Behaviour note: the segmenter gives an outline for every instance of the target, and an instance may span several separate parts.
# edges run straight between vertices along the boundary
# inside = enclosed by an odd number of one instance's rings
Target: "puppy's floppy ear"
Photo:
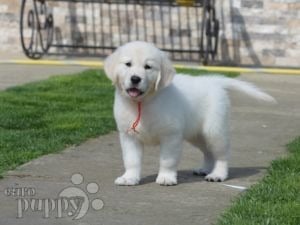
[[[115,69],[115,68],[118,63],[118,61],[120,53],[120,49],[118,48],[110,55],[105,59],[104,64],[104,70],[107,76],[113,83],[114,84],[116,84],[117,80],[117,75]]]
[[[156,81],[155,89],[157,90],[163,88],[167,86],[171,83],[173,78],[176,73],[176,72],[172,64],[172,63],[164,52],[161,51],[161,69]]]

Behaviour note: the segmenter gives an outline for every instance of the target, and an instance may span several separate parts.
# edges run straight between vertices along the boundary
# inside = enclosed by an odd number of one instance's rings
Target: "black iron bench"
[[[20,32],[22,48],[26,56],[33,59],[38,59],[45,55],[52,55],[50,54],[80,56],[84,55],[91,56],[105,56],[118,46],[130,41],[137,40],[141,40],[153,42],[160,48],[170,53],[172,59],[183,61],[201,61],[205,64],[213,62],[217,53],[218,43],[219,22],[216,17],[214,0],[164,0],[160,1],[138,0],[22,0],[20,20]],[[67,26],[57,21],[58,13],[52,10],[56,7],[67,8],[67,12],[64,23],[68,22]],[[66,27],[70,30],[69,35],[63,35],[64,31]],[[78,16],[78,11],[85,16]]]

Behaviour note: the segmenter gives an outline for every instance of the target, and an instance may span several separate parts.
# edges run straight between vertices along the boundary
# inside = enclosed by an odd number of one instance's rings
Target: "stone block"
[[[282,11],[284,10],[288,10],[289,6],[288,8],[288,4],[282,2],[280,3],[272,1],[267,1],[265,7],[266,5],[266,8],[274,10],[278,10]]]
[[[232,23],[247,24],[253,25],[253,24],[272,25],[285,25],[286,23],[287,22],[283,19],[277,19],[279,18],[274,15],[275,16],[259,16],[253,17],[255,16],[232,15],[231,19]]]
[[[279,33],[263,34],[255,32],[251,32],[250,34],[249,32],[249,36],[252,41],[268,40],[275,41],[284,41],[286,37],[286,35],[283,35]]]
[[[278,66],[289,67],[287,66],[294,67],[298,67],[300,66],[299,59],[300,58],[292,57],[277,57],[275,60],[275,61],[274,65]]]
[[[265,56],[272,55],[276,57],[284,57],[286,52],[284,49],[263,49],[262,51],[262,55]]]
[[[289,3],[288,6],[288,10],[295,10],[299,11],[300,9],[300,2],[298,1],[294,3]]]
[[[77,23],[86,23],[86,16],[70,15],[66,15],[65,18],[65,22],[68,23],[76,24]]]
[[[299,0],[273,0],[274,2],[285,3],[299,3]]]
[[[263,8],[264,4],[265,3],[261,0],[241,0],[241,7],[248,8]]]
[[[290,49],[292,48],[287,49],[286,52],[286,56],[289,57],[295,58],[299,60],[299,68],[300,66],[300,46],[297,47],[299,48]]]
[[[0,21],[3,22],[7,22],[11,23],[18,22],[19,20],[18,15],[17,15],[13,13],[6,12],[4,13],[0,13]]]
[[[3,13],[8,11],[8,5],[4,4],[0,4],[0,13]]]
[[[232,7],[239,8],[241,7],[241,0],[233,0],[231,1]]]

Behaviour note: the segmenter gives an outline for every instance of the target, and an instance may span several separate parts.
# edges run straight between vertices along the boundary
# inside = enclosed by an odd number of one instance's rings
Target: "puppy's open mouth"
[[[130,97],[135,98],[142,95],[144,92],[143,92],[137,88],[133,88],[135,87],[127,89],[127,92]]]

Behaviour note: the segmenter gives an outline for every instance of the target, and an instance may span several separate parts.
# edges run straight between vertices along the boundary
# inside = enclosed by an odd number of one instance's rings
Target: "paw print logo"
[[[92,200],[90,200],[89,195],[96,194],[99,190],[99,186],[96,182],[91,182],[86,185],[84,189],[77,187],[83,184],[84,178],[81,174],[77,173],[71,176],[71,182],[73,186],[65,188],[60,192],[58,196],[63,199],[67,199],[62,205],[63,211],[67,211],[67,215],[75,220],[82,218],[88,211],[91,208],[96,211],[98,211],[102,209],[104,205],[103,201],[99,198],[95,198]]]

